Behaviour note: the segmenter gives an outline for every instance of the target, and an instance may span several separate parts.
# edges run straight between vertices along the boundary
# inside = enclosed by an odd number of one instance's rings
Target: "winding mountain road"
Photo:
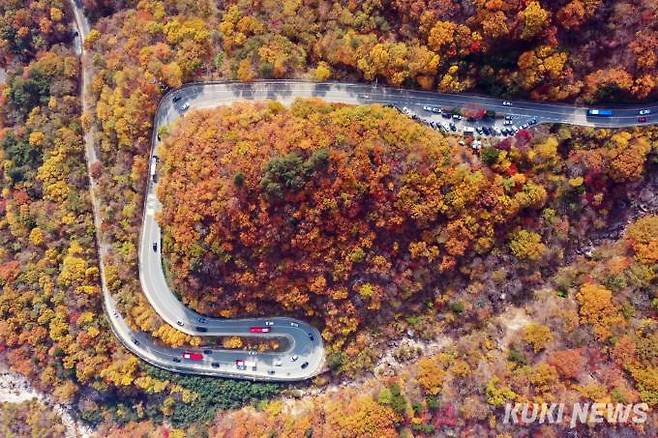
[[[268,327],[272,332],[255,335],[265,337],[279,336],[286,339],[287,348],[284,352],[251,354],[246,351],[240,351],[170,348],[157,344],[148,334],[133,331],[120,314],[108,289],[102,261],[107,247],[101,240],[100,227],[101,219],[96,191],[96,184],[90,174],[90,185],[99,254],[104,305],[114,333],[128,349],[149,363],[175,372],[272,381],[293,381],[311,378],[321,372],[324,362],[324,351],[320,332],[305,322],[283,317],[240,319],[224,319],[205,317],[182,305],[168,285],[162,268],[161,245],[161,229],[155,218],[161,206],[157,197],[157,179],[149,179],[145,204],[139,251],[139,277],[145,296],[161,318],[173,327],[190,335],[205,336],[256,336],[250,332],[250,327]],[[231,104],[240,101],[273,99],[288,104],[298,97],[319,97],[331,102],[350,104],[383,103],[406,107],[428,120],[440,121],[441,115],[424,111],[423,106],[456,107],[477,107],[510,115],[519,121],[535,119],[537,123],[563,123],[586,126],[609,127],[625,127],[658,122],[658,105],[615,108],[613,117],[588,117],[587,108],[568,105],[518,101],[505,104],[499,99],[473,95],[452,95],[358,84],[328,82],[324,83],[294,80],[266,80],[250,83],[228,82],[191,83],[167,93],[162,99],[155,114],[150,162],[153,171],[157,173],[157,155],[160,145],[157,133],[160,127],[170,125],[188,111]],[[82,106],[85,111],[90,111],[87,89],[91,73],[86,64],[84,46],[78,42],[76,46],[82,59]],[[89,26],[78,0],[71,0],[81,41],[87,36]],[[85,135],[86,158],[89,168],[97,161],[92,134],[88,131]],[[201,360],[185,359],[182,354],[192,351],[202,353]],[[649,109],[645,123],[638,122],[640,109]],[[237,369],[235,360],[244,360],[247,366]]]

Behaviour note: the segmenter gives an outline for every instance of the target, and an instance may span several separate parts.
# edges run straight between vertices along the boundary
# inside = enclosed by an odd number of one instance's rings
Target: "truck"
[[[156,170],[158,161],[158,157],[154,155],[152,158],[151,163],[151,165],[150,174],[153,182],[156,182]]]
[[[613,115],[613,111],[609,109],[588,109],[587,111],[587,115],[589,116],[604,117],[610,117]]]
[[[255,371],[257,366],[255,361],[239,359],[235,361],[236,367],[237,369],[242,370],[246,370],[250,368],[251,369]]]

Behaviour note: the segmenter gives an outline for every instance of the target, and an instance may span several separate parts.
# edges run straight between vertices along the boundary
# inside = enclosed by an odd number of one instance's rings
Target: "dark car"
[[[211,365],[214,368],[219,368],[220,366],[220,364],[216,362],[212,362]]]
[[[301,366],[302,369],[304,369],[308,366],[308,362],[304,362]]]
[[[132,342],[136,345],[140,345],[140,343],[136,338],[132,338]]]
[[[271,369],[269,371],[268,369],[268,374],[273,375],[275,374],[275,370]]]
[[[184,323],[182,321],[178,320],[177,323],[177,325],[182,326],[180,327],[184,326]]]
[[[174,97],[173,97],[172,101],[175,102],[177,102],[181,100],[182,98],[182,96],[178,95]]]
[[[209,355],[213,354],[213,351],[208,349],[204,350],[203,349],[203,353],[207,355]]]
[[[152,248],[153,246],[153,251],[156,252],[157,252],[157,242],[154,242]]]
[[[645,116],[643,116],[638,118],[638,122],[643,123],[647,122],[647,117]]]
[[[314,341],[314,337],[312,333],[308,333],[309,339],[312,341]]]
[[[173,360],[174,362],[179,363],[181,362],[181,359],[177,357],[174,357]]]
[[[208,329],[204,327],[198,327],[197,325],[196,330],[200,332],[204,332],[204,333],[208,331]]]

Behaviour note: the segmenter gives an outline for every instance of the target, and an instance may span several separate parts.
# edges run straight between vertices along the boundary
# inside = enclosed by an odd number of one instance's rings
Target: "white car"
[[[291,359],[293,362],[298,360],[299,356],[298,358],[298,355],[295,355],[291,356]]]
[[[502,104],[504,106],[512,106],[512,103],[509,101],[503,101]]]
[[[185,111],[189,109],[190,107],[190,106],[189,102],[185,102],[185,103],[181,105],[180,109],[182,110],[180,111]]]
[[[274,324],[274,322],[272,321],[265,321],[265,326],[273,326]]]
[[[282,366],[282,362],[281,359],[275,359],[273,363],[273,365],[278,367]]]
[[[293,327],[299,327],[299,324],[295,322],[290,322],[290,325]]]
[[[423,105],[423,110],[430,112],[432,112],[432,107],[425,105],[424,107]]]
[[[643,109],[639,111],[639,115],[647,115],[651,113],[651,110],[649,109]]]

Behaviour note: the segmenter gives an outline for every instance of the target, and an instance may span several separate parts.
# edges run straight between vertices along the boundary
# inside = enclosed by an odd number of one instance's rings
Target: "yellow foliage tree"
[[[417,381],[426,392],[432,395],[437,395],[441,390],[445,376],[445,372],[441,367],[436,357],[432,357],[430,358],[422,358],[418,363],[418,371],[416,377]]]
[[[535,323],[532,323],[525,327],[523,334],[523,340],[531,345],[535,353],[536,353],[544,349],[546,345],[553,341],[553,337],[551,333],[550,328],[544,325]]]
[[[582,322],[592,325],[593,330],[597,338],[601,340],[605,340],[612,336],[614,326],[620,326],[625,322],[619,308],[612,301],[612,292],[599,284],[586,283],[581,288],[576,298],[580,306],[580,314]]]
[[[641,218],[629,227],[626,238],[630,241],[631,246],[635,254],[636,259],[642,263],[647,264],[653,264],[658,263],[658,215],[649,215]]]

